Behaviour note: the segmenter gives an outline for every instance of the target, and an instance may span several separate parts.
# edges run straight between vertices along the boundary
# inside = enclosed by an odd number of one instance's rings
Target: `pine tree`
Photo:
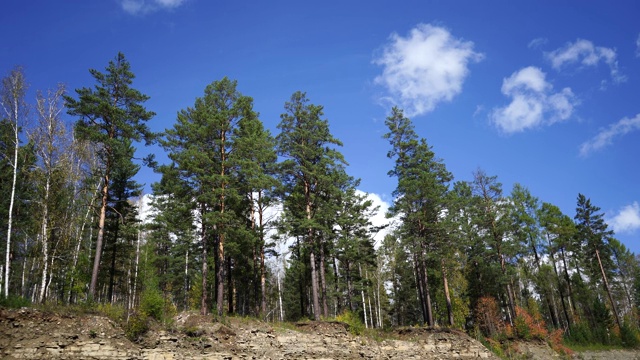
[[[247,208],[239,210],[247,217],[251,238],[255,239],[249,250],[252,254],[253,276],[252,281],[259,290],[254,290],[256,309],[256,313],[266,314],[267,308],[267,270],[265,264],[265,256],[273,246],[273,242],[268,242],[266,236],[267,231],[273,219],[268,217],[267,210],[277,203],[276,188],[278,184],[275,176],[277,156],[275,149],[275,140],[261,122],[251,106],[244,106],[245,113],[234,133],[234,143],[239,192],[244,198],[243,204]]]
[[[484,265],[489,275],[477,286],[484,287],[485,291],[492,289],[489,284],[495,284],[501,287],[485,294],[503,299],[505,294],[510,323],[515,319],[515,296],[510,261],[517,253],[517,244],[508,241],[510,227],[509,214],[510,210],[508,200],[503,196],[502,184],[498,182],[496,176],[488,176],[483,170],[479,170],[474,173],[472,185],[473,196],[477,197],[476,210],[473,220],[479,233],[479,253],[475,255],[479,262],[487,261]]]
[[[529,279],[533,281],[540,291],[542,300],[545,302],[545,308],[552,323],[555,328],[559,327],[555,297],[553,289],[549,284],[542,270],[541,252],[542,248],[539,242],[540,238],[540,230],[538,226],[539,203],[538,199],[531,194],[528,189],[520,184],[515,183],[510,196],[511,210],[510,214],[512,227],[511,232],[519,244],[520,248],[515,250],[522,254],[522,263],[528,259],[533,259],[533,264],[522,264],[523,270]]]
[[[394,203],[390,209],[391,215],[399,215],[402,220],[401,230],[404,239],[410,244],[417,278],[417,283],[423,311],[424,321],[430,326],[434,325],[427,263],[429,255],[442,238],[444,233],[443,224],[440,220],[440,216],[446,209],[446,196],[448,189],[448,184],[452,179],[452,175],[447,171],[443,162],[435,156],[431,148],[424,139],[418,139],[410,120],[404,116],[402,110],[394,107],[391,114],[385,122],[390,131],[383,137],[389,140],[392,148],[388,153],[388,157],[395,160],[395,165],[388,175],[398,178],[398,184],[393,194],[395,198]]]
[[[207,314],[207,291],[208,251],[212,244],[216,245],[214,249],[215,257],[216,310],[219,316],[223,316],[225,287],[225,264],[227,268],[227,275],[231,277],[232,257],[225,253],[228,240],[233,241],[232,233],[245,225],[236,208],[241,201],[238,183],[238,158],[243,156],[236,153],[235,133],[242,122],[258,117],[252,110],[252,99],[243,95],[236,90],[237,82],[225,78],[219,81],[215,81],[206,87],[204,97],[196,99],[194,107],[179,111],[177,122],[172,129],[167,130],[166,139],[161,143],[169,152],[169,157],[175,164],[179,181],[185,190],[180,192],[187,197],[184,201],[195,201],[195,210],[199,213],[202,248],[202,289],[201,310],[202,314]],[[229,312],[233,312],[233,285],[228,277]]]
[[[575,312],[575,300],[573,294],[567,259],[568,253],[567,249],[570,245],[575,232],[575,224],[568,216],[563,214],[558,207],[552,204],[544,202],[538,210],[537,216],[541,227],[542,235],[546,240],[546,253],[548,254],[555,276],[555,286],[559,291],[561,303],[566,324],[569,329],[572,325]]]
[[[285,217],[291,221],[289,232],[291,236],[303,236],[305,248],[309,253],[309,261],[311,274],[312,301],[315,320],[319,320],[321,312],[320,303],[320,293],[318,281],[319,271],[324,271],[324,268],[318,269],[317,256],[323,243],[323,232],[329,231],[320,219],[323,203],[330,202],[335,189],[331,174],[341,170],[345,163],[342,155],[333,147],[342,145],[340,141],[334,138],[329,131],[328,121],[323,119],[323,106],[310,104],[305,93],[295,92],[285,106],[285,112],[281,116],[281,121],[278,126],[281,131],[276,138],[278,154],[284,157],[281,167],[285,198]]]
[[[99,146],[98,156],[102,182],[100,212],[98,223],[98,232],[91,280],[89,290],[89,297],[93,299],[95,295],[105,233],[105,223],[107,216],[109,201],[109,190],[112,184],[112,174],[119,161],[124,157],[129,157],[129,153],[121,151],[123,141],[145,141],[150,144],[154,137],[145,123],[152,118],[155,114],[146,110],[142,104],[150,98],[131,87],[135,75],[130,71],[130,65],[122,53],[118,53],[114,60],[110,61],[105,74],[93,69],[89,70],[96,82],[95,88],[84,88],[75,90],[78,96],[77,100],[69,96],[65,96],[69,114],[80,117],[75,126],[75,131],[78,138],[89,141]]]
[[[587,274],[594,283],[596,278],[601,277],[604,289],[610,301],[611,310],[618,326],[621,327],[621,323],[618,314],[608,281],[607,271],[613,268],[611,256],[612,254],[608,241],[613,234],[613,232],[607,229],[607,224],[603,221],[604,214],[599,212],[600,208],[591,204],[591,201],[582,194],[578,194],[577,205],[575,219],[577,228],[576,239],[584,260]]]

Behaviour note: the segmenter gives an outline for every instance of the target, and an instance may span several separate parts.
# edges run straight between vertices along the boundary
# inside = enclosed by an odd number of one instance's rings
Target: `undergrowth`
[[[13,308],[15,309],[25,307],[30,307],[32,302],[28,299],[20,296],[12,295],[7,296],[9,297],[1,296],[0,297],[0,307]]]

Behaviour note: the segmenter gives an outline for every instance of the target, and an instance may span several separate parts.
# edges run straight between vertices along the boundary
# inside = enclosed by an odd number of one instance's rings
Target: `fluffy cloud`
[[[502,93],[511,98],[510,104],[504,107],[500,107],[493,110],[490,115],[492,122],[502,131],[508,134],[519,132],[542,125],[550,125],[556,122],[568,119],[572,114],[577,101],[570,88],[566,88],[554,94],[552,85],[547,82],[544,73],[537,67],[526,67],[514,73],[510,77],[503,80]]]
[[[390,37],[390,41],[383,48],[380,55],[375,57],[373,63],[383,66],[383,73],[375,78],[375,82],[387,88],[391,95],[387,100],[404,108],[408,116],[420,115],[432,111],[438,103],[451,100],[461,92],[464,80],[469,73],[468,64],[482,60],[483,55],[473,50],[474,43],[455,38],[447,29],[427,24],[420,24],[411,30],[406,38],[394,33]]]
[[[123,10],[130,14],[134,15],[139,14],[143,14],[159,10],[167,10],[171,9],[176,8],[183,4],[187,0],[121,0],[120,3]]]
[[[636,42],[636,57],[640,57],[640,34],[639,34],[637,39]]]
[[[373,226],[377,227],[388,226],[381,230],[373,236],[374,244],[376,248],[381,244],[385,236],[392,231],[394,219],[387,219],[386,214],[391,204],[382,199],[380,195],[373,193],[366,193],[360,190],[356,190],[356,192],[359,196],[366,195],[368,200],[372,201],[372,208],[378,207],[377,213],[370,219]]]
[[[617,55],[615,49],[595,46],[590,40],[578,39],[576,42],[567,44],[563,47],[545,54],[551,63],[554,69],[559,70],[566,64],[578,63],[587,67],[596,67],[601,61],[609,66],[611,75],[614,82],[625,82],[627,77],[620,73],[618,69]]]
[[[607,221],[616,233],[630,233],[640,229],[640,206],[637,201],[632,204],[624,207],[612,218]]]
[[[624,135],[635,130],[640,130],[640,114],[638,114],[633,118],[624,118],[606,128],[601,130],[597,135],[588,141],[584,142],[580,147],[580,156],[588,156],[591,152],[599,150],[608,145],[612,144],[614,138]]]

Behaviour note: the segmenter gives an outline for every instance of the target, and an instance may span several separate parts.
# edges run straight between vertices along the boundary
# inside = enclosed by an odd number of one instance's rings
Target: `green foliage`
[[[125,334],[128,339],[132,341],[138,341],[142,335],[144,335],[149,329],[149,321],[147,315],[142,312],[137,312],[129,317],[128,321],[125,325]]]
[[[359,316],[352,312],[347,310],[341,314],[336,317],[336,320],[344,323],[349,325],[349,330],[352,334],[356,335],[360,335],[365,331],[365,327],[362,321]]]
[[[584,321],[580,321],[574,323],[569,332],[566,338],[569,343],[573,345],[583,345],[587,344],[594,343],[594,337],[592,333],[591,329],[588,323]]]
[[[192,326],[186,326],[182,328],[182,332],[187,336],[191,338],[198,338],[202,336],[205,332],[201,329],[196,326],[190,325]]]
[[[636,348],[640,347],[640,332],[637,327],[632,326],[632,325],[625,321],[622,325],[620,329],[620,338],[623,346],[627,348]]]
[[[102,314],[106,316],[112,320],[116,322],[120,322],[124,319],[125,311],[124,307],[120,305],[109,303],[103,304],[97,304],[97,311]]]
[[[18,308],[27,307],[31,306],[31,302],[29,299],[21,297],[16,295],[11,294],[7,297],[3,296],[0,296],[0,307],[13,308]]]
[[[140,305],[140,312],[157,320],[162,321],[164,317],[165,304],[165,300],[160,291],[156,288],[150,287],[146,287],[141,296]]]

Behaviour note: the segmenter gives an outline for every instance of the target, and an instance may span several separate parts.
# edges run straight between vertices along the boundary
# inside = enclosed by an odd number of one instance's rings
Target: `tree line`
[[[285,103],[275,137],[265,128],[251,98],[239,92],[237,82],[225,77],[209,84],[191,106],[179,111],[174,125],[159,135],[147,127],[155,114],[144,106],[149,97],[135,89],[130,64],[121,52],[102,71],[90,70],[95,83],[69,94],[63,85],[37,94],[34,104],[26,101],[27,85],[22,68],[12,70],[2,79],[0,135],[0,220],[3,239],[2,298],[18,297],[37,303],[108,303],[132,313],[153,304],[162,315],[190,309],[220,317],[232,314],[249,315],[272,321],[331,318],[350,312],[371,328],[412,325],[456,327],[492,336],[506,326],[516,326],[523,312],[542,319],[549,328],[559,329],[576,341],[607,343],[613,335],[637,329],[640,286],[638,258],[617,240],[603,219],[604,213],[583,194],[578,194],[574,216],[564,214],[556,205],[541,201],[518,183],[507,194],[497,177],[478,169],[469,181],[456,180],[425,139],[418,136],[410,119],[395,106],[386,119],[388,154],[394,165],[387,174],[397,180],[385,238],[377,245],[372,239],[381,229],[370,222],[379,209],[358,189],[359,180],[347,174],[347,162],[339,150],[343,143],[332,135],[321,105],[313,104],[304,92],[297,91]],[[151,166],[162,177],[152,185],[151,220],[141,220],[142,186],[134,179],[142,165]],[[158,164],[151,155],[141,161],[133,158],[137,145],[158,143],[168,154],[168,164]],[[65,121],[65,112],[74,122]]]

